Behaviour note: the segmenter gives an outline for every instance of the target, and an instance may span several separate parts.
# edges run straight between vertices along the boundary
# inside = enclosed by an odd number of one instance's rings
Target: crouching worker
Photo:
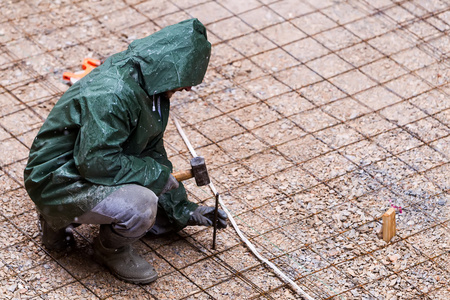
[[[40,214],[43,245],[50,249],[63,250],[74,240],[69,227],[73,224],[100,224],[99,236],[94,240],[94,257],[120,279],[135,283],[148,283],[156,280],[157,274],[151,265],[133,251],[131,244],[149,232],[156,235],[180,230],[188,225],[212,225],[213,207],[200,206],[188,200],[184,187],[171,175],[172,167],[163,145],[163,134],[168,122],[170,99],[173,93],[201,84],[209,62],[211,46],[207,39],[205,27],[195,18],[165,28],[145,38],[132,42],[127,50],[111,56],[100,66],[72,86],[57,102],[34,140],[24,174],[26,188]],[[218,229],[227,227],[227,217],[223,211],[219,211]]]

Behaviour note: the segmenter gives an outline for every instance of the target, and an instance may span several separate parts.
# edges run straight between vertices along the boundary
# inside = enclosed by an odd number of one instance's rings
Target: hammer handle
[[[192,170],[191,168],[190,170],[187,170],[179,171],[171,174],[176,178],[176,180],[180,182],[194,177]]]

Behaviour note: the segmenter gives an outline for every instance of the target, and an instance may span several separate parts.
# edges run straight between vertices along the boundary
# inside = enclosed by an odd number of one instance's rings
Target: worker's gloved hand
[[[214,214],[215,208],[206,206],[199,206],[191,215],[187,225],[213,226]],[[227,221],[228,217],[224,211],[218,208],[217,228],[227,228]]]
[[[167,193],[169,191],[173,189],[175,189],[179,187],[179,183],[176,179],[172,174],[170,174],[168,179],[161,192],[161,194]]]

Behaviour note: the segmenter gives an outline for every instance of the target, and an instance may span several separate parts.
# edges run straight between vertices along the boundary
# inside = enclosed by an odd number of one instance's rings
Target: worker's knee
[[[112,224],[115,230],[123,235],[130,237],[135,237],[144,235],[154,224],[156,219],[158,198],[152,191],[146,188],[138,186],[135,186],[132,191],[129,191],[127,204],[124,208],[122,218],[116,224]]]

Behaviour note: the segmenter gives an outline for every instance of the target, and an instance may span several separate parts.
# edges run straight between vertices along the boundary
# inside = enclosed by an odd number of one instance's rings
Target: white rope
[[[306,299],[311,300],[315,300],[305,292],[292,280],[285,274],[275,265],[260,254],[255,247],[244,235],[239,228],[233,217],[221,199],[219,194],[219,202],[222,208],[226,213],[232,225],[236,232],[242,240],[258,259],[259,259],[267,265],[285,282],[291,285],[292,288],[299,294],[303,295]],[[172,115],[172,118],[177,129],[180,135],[184,141],[190,152],[193,157],[197,157],[197,154],[189,141],[177,119]],[[217,195],[218,193],[212,181],[209,186],[214,195]]]
[[[198,156],[196,152],[191,144],[189,140],[185,134],[180,124],[175,116],[171,115],[175,125],[178,131],[193,157],[197,157]]]

